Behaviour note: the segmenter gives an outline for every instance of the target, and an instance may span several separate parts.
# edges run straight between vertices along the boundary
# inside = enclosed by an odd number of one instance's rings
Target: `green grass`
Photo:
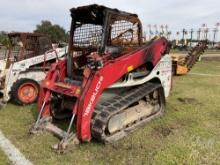
[[[167,107],[164,116],[153,121],[144,127],[136,131],[123,139],[116,142],[114,144],[104,145],[94,141],[90,143],[85,143],[78,146],[71,152],[64,155],[60,155],[51,150],[50,146],[58,142],[58,139],[47,133],[41,136],[28,136],[28,130],[36,119],[37,112],[36,105],[24,107],[20,107],[10,104],[5,109],[0,111],[0,128],[4,133],[22,153],[35,164],[127,164],[215,164],[220,164],[220,112],[220,77],[212,77],[192,75],[187,75],[174,77],[174,83],[172,93],[167,102]],[[191,72],[202,73],[216,74],[220,75],[220,62],[204,62],[197,63]],[[192,98],[195,100],[190,104],[185,104],[178,101],[178,98]],[[8,160],[0,157],[0,163]]]
[[[9,160],[5,154],[1,149],[0,152],[0,165],[6,164],[10,164]]]
[[[177,49],[171,49],[170,53],[176,53],[185,54],[189,52],[190,51],[183,50],[181,51]],[[213,55],[217,54],[220,54],[220,50],[211,50],[209,49],[205,51],[205,54],[215,54]]]
[[[211,61],[203,61],[196,63],[192,70],[188,73],[198,73],[207,74],[220,75],[220,63],[219,61],[215,61],[209,62]],[[184,81],[192,78],[192,81],[197,81],[199,79],[200,81],[200,79],[206,82],[210,80],[210,77],[196,76],[189,75],[185,76],[180,78],[180,79],[184,78],[182,82]],[[219,77],[217,77],[215,78],[213,79],[219,81]],[[219,87],[217,86],[216,86],[217,88]],[[210,83],[212,83],[211,81]]]

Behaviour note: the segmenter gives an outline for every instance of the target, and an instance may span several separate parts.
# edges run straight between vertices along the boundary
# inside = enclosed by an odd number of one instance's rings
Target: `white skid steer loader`
[[[8,35],[10,42],[10,44],[7,55],[0,61],[0,107],[6,103],[10,100],[17,104],[22,105],[31,104],[37,101],[39,92],[39,84],[45,77],[47,72],[50,68],[51,64],[55,62],[60,58],[61,58],[65,55],[67,51],[67,47],[53,49],[52,44],[50,40],[46,35],[38,33],[9,33]]]

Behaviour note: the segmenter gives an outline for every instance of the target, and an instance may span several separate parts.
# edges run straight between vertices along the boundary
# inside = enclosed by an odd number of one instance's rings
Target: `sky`
[[[103,5],[113,8],[117,8],[125,11],[138,14],[140,19],[143,24],[144,30],[147,30],[147,25],[150,24],[164,25],[167,24],[169,28],[175,33],[183,28],[190,29],[192,28],[197,29],[204,23],[211,29],[213,29],[215,24],[220,21],[220,0],[110,0],[112,1],[104,0],[93,0],[95,1],[87,0],[27,0],[0,0],[0,31],[28,31],[30,32],[34,30],[37,24],[38,24],[43,20],[50,20],[54,24],[58,24],[63,27],[68,31],[70,26],[70,21],[71,21],[69,9],[73,7],[97,3]],[[211,32],[208,36],[211,37]]]

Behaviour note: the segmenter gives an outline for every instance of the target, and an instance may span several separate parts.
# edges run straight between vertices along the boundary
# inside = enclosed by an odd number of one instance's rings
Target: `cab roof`
[[[85,23],[100,24],[104,24],[102,23],[106,20],[104,19],[105,17],[107,12],[110,13],[117,15],[119,16],[117,17],[126,17],[133,22],[132,19],[133,17],[133,20],[136,20],[138,19],[138,15],[136,14],[126,12],[118,10],[119,9],[105,7],[105,6],[94,4],[86,6],[82,6],[75,8],[70,9],[71,15],[75,20],[77,22]],[[137,21],[133,21],[135,22]]]

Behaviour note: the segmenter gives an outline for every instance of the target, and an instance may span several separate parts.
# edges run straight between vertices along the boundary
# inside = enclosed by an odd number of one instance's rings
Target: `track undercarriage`
[[[135,87],[124,92],[119,95],[114,96],[113,98],[102,101],[97,105],[93,113],[92,122],[92,135],[100,141],[105,142],[109,142],[117,140],[123,137],[128,133],[143,125],[147,122],[154,118],[159,116],[163,113],[165,104],[165,99],[163,90],[160,84],[157,84],[148,82],[142,85]]]
[[[112,95],[112,92],[118,89],[110,89],[110,91],[104,92],[94,110],[92,114],[91,129],[91,133],[94,138],[99,141],[105,143],[110,143],[118,140],[140,127],[144,126],[149,121],[162,115],[165,109],[165,97],[163,88],[160,83],[147,82],[147,83],[133,87],[130,87],[126,89],[119,94],[117,94],[119,92],[114,92],[116,94]],[[62,140],[57,144],[53,145],[52,148],[56,150],[60,153],[63,153],[74,148],[76,144],[80,142],[76,134],[71,131],[72,124],[75,118],[75,114],[72,115],[68,112],[64,115],[56,110],[58,110],[57,108],[52,111],[57,114],[55,119],[63,119],[70,118],[70,123],[67,130],[68,131],[64,131],[53,124],[53,117],[48,117],[39,119],[33,126],[30,131],[31,134],[40,134],[46,131],[50,132]],[[66,109],[61,111],[70,111]]]

